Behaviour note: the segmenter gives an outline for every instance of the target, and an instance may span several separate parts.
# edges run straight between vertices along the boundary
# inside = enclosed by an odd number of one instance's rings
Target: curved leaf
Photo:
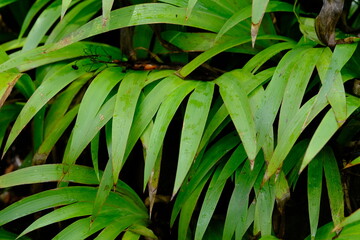
[[[295,42],[287,41],[288,42],[283,42],[275,44],[263,50],[257,54],[244,65],[243,69],[246,71],[252,72],[253,73],[257,71],[262,65],[272,57],[281,52],[282,51],[293,48],[296,44]]]
[[[24,52],[20,51],[10,55],[10,59],[0,65],[0,72],[8,70],[12,68],[17,67],[20,72],[25,71],[44,65],[51,63],[57,62],[63,60],[75,58],[80,57],[91,58],[87,55],[96,55],[99,57],[106,57],[108,61],[109,58],[114,59],[121,59],[121,55],[119,49],[105,44],[92,43],[86,42],[79,42],[70,45],[59,50],[50,52],[46,52],[46,49],[54,44],[50,44],[43,46]],[[77,61],[72,65],[76,65],[79,69],[84,68],[88,71],[95,69],[100,65],[92,61],[86,62]]]
[[[234,234],[235,230],[240,227],[235,227],[240,224],[244,227],[246,222],[248,207],[249,195],[260,172],[263,168],[264,164],[264,158],[259,154],[252,169],[249,161],[245,161],[244,165],[237,170],[235,177],[235,187],[231,196],[228,208],[224,225],[223,239],[231,239]],[[238,149],[244,148],[241,145]],[[247,229],[243,229],[243,234]],[[235,235],[241,235],[240,232]],[[237,225],[237,220],[239,222]]]
[[[90,202],[77,202],[57,209],[41,217],[35,221],[24,230],[19,236],[20,237],[30,232],[43,227],[51,224],[69,219],[83,216],[90,215],[92,210],[92,203]]]
[[[4,188],[26,184],[31,184],[45,182],[58,181],[61,179],[63,172],[62,168],[62,164],[46,164],[44,165],[34,166],[23,168],[13,172],[0,176],[0,188]],[[98,184],[99,182],[97,178],[93,169],[88,167],[78,165],[74,165],[69,171],[68,175],[62,181],[68,181],[85,184]]]
[[[79,106],[78,105],[73,108],[64,116],[59,118],[59,119],[53,129],[50,130],[48,136],[44,139],[33,158],[33,164],[37,165],[42,164],[44,163],[51,150],[62,135],[74,119],[75,118],[79,108]]]
[[[42,107],[56,94],[72,81],[86,73],[85,67],[82,67],[75,71],[72,67],[72,64],[68,64],[57,71],[46,79],[37,89],[29,100],[25,105],[14,124],[6,143],[4,150],[6,152],[15,139],[19,134],[22,130]],[[80,62],[86,64],[90,63],[88,59],[86,59]]]
[[[0,225],[3,225],[9,222],[30,214],[36,212],[49,208],[56,207],[73,203],[80,201],[87,201],[90,199],[94,199],[96,191],[96,189],[89,187],[68,187],[59,189],[45,191],[28,197],[21,200],[15,203],[0,211]]]
[[[188,231],[191,219],[192,216],[196,206],[196,204],[205,185],[211,174],[209,173],[204,176],[204,177],[198,185],[194,190],[187,198],[181,210],[179,221],[178,240],[183,240],[187,239]]]
[[[112,68],[109,68],[101,72],[92,82],[88,88],[81,102],[78,114],[74,128],[69,151],[64,156],[63,163],[73,163],[76,159],[79,156],[86,146],[92,140],[94,136],[92,131],[88,131],[94,126],[94,119],[98,118],[99,111],[105,100],[108,96],[111,90],[121,81],[125,74],[122,72],[121,68],[116,67]],[[101,121],[105,121],[105,117],[100,115]],[[98,132],[101,129],[97,129]]]
[[[103,27],[103,18],[101,16],[89,22],[70,34],[68,37],[64,38],[53,46],[48,46],[46,52],[55,50],[98,34],[125,27],[146,24],[151,24],[160,22],[165,23],[183,25],[200,28],[202,29],[216,32],[221,26],[225,19],[205,11],[192,11],[192,15],[186,21],[186,8],[180,8],[169,4],[161,3],[148,3],[144,4],[134,5],[118,9],[111,12],[110,17],[111,21],[107,27]]]
[[[181,69],[177,72],[180,76],[185,77],[202,64],[204,63],[214,56],[231,48],[251,41],[250,37],[246,36],[244,37],[239,37],[235,38],[223,43],[224,44],[218,44],[213,47],[207,51],[199,55],[187,64]],[[290,39],[282,37],[281,37],[274,35],[265,35],[258,38],[259,39],[265,39],[282,40],[286,41]]]
[[[270,0],[253,0],[252,3],[252,11],[251,15],[252,21],[251,28],[252,46],[256,45],[255,44],[255,40],[258,33],[259,28],[263,17],[267,8],[269,1]]]
[[[181,135],[179,155],[178,163],[173,192],[173,195],[175,195],[186,176],[196,156],[195,156],[201,140],[209,111],[213,95],[214,87],[214,83],[204,82],[199,82],[195,90],[191,95],[188,102],[184,118],[184,121]]]
[[[133,120],[135,111],[141,91],[144,86],[145,82],[148,72],[143,71],[141,72],[131,72],[126,74],[119,88],[118,92],[116,96],[116,100],[113,118],[112,135],[112,147],[111,160],[113,164],[113,178],[115,185],[121,169],[126,160],[124,158],[129,135]],[[117,136],[121,135],[121,137]]]
[[[259,9],[251,7],[253,6],[248,6],[243,8],[239,11],[235,13],[232,17],[228,19],[224,25],[223,25],[218,34],[215,41],[219,39],[227,32],[232,28],[242,21],[246,19],[251,17],[252,15],[251,11],[258,11]],[[293,6],[287,3],[278,1],[270,1],[266,9],[266,12],[281,11],[292,12],[293,10]],[[254,20],[259,21],[259,18]]]
[[[325,101],[328,101],[334,110],[335,115],[339,125],[343,124],[343,123],[346,118],[346,102],[345,98],[344,91],[340,89],[333,89],[333,87],[341,85],[338,83],[340,81],[341,77],[340,71],[346,63],[351,57],[356,49],[357,44],[341,44],[336,46],[331,58],[331,61],[327,69],[325,77],[323,81],[323,85],[318,94],[317,95],[316,100],[311,110],[308,115],[306,123],[310,122],[314,116],[318,114],[323,108],[322,107]],[[337,95],[336,91],[342,92],[344,94]],[[319,76],[322,77],[322,75]]]
[[[42,12],[34,24],[27,37],[23,47],[23,51],[26,51],[35,48],[40,42],[50,28],[60,16],[61,12],[61,0],[56,0],[51,4],[44,10]]]
[[[46,44],[55,42],[59,40],[89,21],[99,10],[101,6],[101,2],[96,0],[85,0],[87,1],[82,1],[71,8],[69,12],[64,17],[62,13],[61,21],[57,24],[51,32],[45,43]],[[62,11],[64,11],[64,6],[62,7]],[[63,5],[65,4],[63,0]]]
[[[13,88],[18,80],[22,75],[21,73],[15,73],[1,72],[0,75],[0,109],[12,91]]]
[[[330,148],[326,148],[322,151],[324,151],[323,164],[325,176],[329,199],[332,219],[335,226],[341,223],[344,219],[344,193],[342,187],[340,172],[333,152]]]
[[[165,70],[165,71],[154,72],[150,72],[147,79],[146,83],[158,80],[164,77],[148,94],[139,104],[135,113],[134,119],[128,141],[128,144],[125,155],[125,160],[132,149],[148,125],[152,120],[156,113],[161,103],[175,90],[185,82],[182,79],[173,74],[173,70],[169,76],[169,72]]]
[[[314,71],[315,65],[323,51],[323,49],[319,48],[311,48],[300,53],[302,59],[301,63],[295,64],[289,71],[290,73],[288,81],[286,85],[283,97],[279,118],[278,141],[281,141],[281,139],[284,134],[284,129],[291,120],[296,114],[298,112],[304,97],[306,88]]]
[[[250,79],[253,75],[247,75],[241,72],[237,72],[240,74],[234,75],[230,73],[225,74],[220,77],[216,81],[220,88],[220,93],[223,99],[227,109],[233,122],[242,141],[250,161],[252,161],[255,159],[257,152],[256,131],[255,124],[252,111],[250,107],[250,103],[246,93],[243,88],[240,82],[243,79],[249,78]]]
[[[302,161],[300,172],[304,169],[307,165],[325,145],[335,133],[339,128],[339,126],[334,113],[333,109],[330,109],[323,119],[314,133],[312,137],[308,147],[306,150],[305,155]],[[347,118],[356,110],[360,107],[360,99],[352,96],[348,96],[347,99]]]
[[[178,214],[181,208],[190,194],[194,191],[200,183],[211,170],[218,161],[223,157],[237,145],[239,144],[239,140],[238,135],[234,133],[230,133],[212,145],[205,153],[199,161],[201,161],[201,165],[198,168],[196,175],[192,176],[190,183],[183,186],[178,193],[174,206],[172,210],[171,220],[170,222],[172,227]]]
[[[38,13],[50,0],[37,0],[39,1],[35,1],[35,2],[31,7],[27,14],[21,27],[21,28],[19,35],[19,39],[21,39],[33,19]]]
[[[189,81],[184,83],[170,94],[162,104],[158,111],[151,134],[149,141],[149,146],[146,153],[145,165],[144,174],[144,187],[147,182],[154,167],[156,159],[158,156],[168,127],[172,119],[180,104],[184,99],[195,87],[196,82]]]
[[[195,239],[202,239],[206,229],[214,212],[216,206],[219,200],[221,194],[226,182],[228,179],[246,158],[246,154],[242,145],[240,145],[234,152],[227,162],[224,164],[223,168],[219,168],[216,170],[208,188],[201,208],[197,224],[195,235]]]
[[[308,200],[309,217],[310,223],[311,237],[315,237],[318,225],[320,209],[320,203],[322,191],[323,166],[323,159],[325,156],[322,152],[309,164],[308,171],[308,180],[307,184]]]

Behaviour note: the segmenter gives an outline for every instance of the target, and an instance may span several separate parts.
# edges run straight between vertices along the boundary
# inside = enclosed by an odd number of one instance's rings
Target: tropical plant
[[[253,239],[274,239],[286,237],[285,209],[297,185],[306,186],[307,193],[309,229],[299,235],[314,239],[347,239],[359,235],[360,212],[352,210],[348,192],[343,190],[347,183],[341,179],[341,157],[336,154],[337,147],[346,147],[359,136],[359,114],[360,100],[355,91],[347,90],[348,85],[356,85],[360,74],[358,38],[340,31],[335,39],[335,22],[326,23],[335,12],[322,10],[316,19],[297,4],[283,1],[237,0],[218,1],[206,0],[191,1],[164,0],[159,3],[86,0],[46,0],[28,1],[6,0],[0,3],[4,26],[0,49],[0,142],[3,158],[11,162],[0,178],[3,195],[12,193],[21,185],[30,184],[29,193],[22,193],[20,200],[10,204],[0,211],[0,233],[8,240],[15,236],[32,239],[48,237],[55,239],[158,239]],[[323,174],[326,184],[331,222],[319,228]],[[349,1],[348,27],[356,26],[360,18],[358,1]],[[171,209],[171,216],[161,216],[156,204],[163,204]],[[13,171],[14,161],[18,159],[22,159],[20,169]],[[357,165],[360,157],[353,157],[347,167]],[[159,230],[156,225],[159,221],[170,222]],[[6,20],[5,16],[18,23],[20,28]],[[27,215],[25,228],[18,224]],[[304,174],[308,181],[303,185],[300,180]],[[322,9],[327,9],[333,1],[327,1]],[[18,12],[27,13],[24,19]],[[57,227],[48,226],[57,222]]]

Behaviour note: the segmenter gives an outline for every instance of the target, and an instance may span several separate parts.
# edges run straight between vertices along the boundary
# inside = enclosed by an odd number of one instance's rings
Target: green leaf
[[[119,81],[121,81],[124,75],[118,67],[109,68],[101,72],[92,82],[88,88],[81,102],[78,114],[75,125],[73,129],[73,133],[72,138],[70,142],[70,147],[68,152],[64,154],[63,163],[70,165],[74,163],[77,158],[85,148],[87,144],[91,142],[96,133],[92,132],[95,130],[99,131],[100,128],[94,130],[94,124],[95,120],[106,123],[108,121],[105,121],[106,117],[99,111],[105,100],[108,96],[111,91]],[[63,173],[67,173],[67,168],[65,168]],[[101,119],[97,119],[99,114]],[[93,131],[88,130],[93,129]]]
[[[227,109],[233,122],[242,141],[250,161],[253,161],[255,158],[257,153],[256,130],[252,112],[247,94],[243,89],[242,85],[239,81],[243,79],[251,78],[251,75],[247,75],[242,72],[237,72],[240,73],[236,75],[230,74],[224,74],[215,81],[220,86],[220,93],[223,99]]]
[[[354,166],[360,164],[360,156],[356,158],[352,161],[346,165],[346,168]]]
[[[28,27],[33,20],[33,19],[38,13],[50,0],[39,0],[32,4],[32,5],[29,11],[28,11],[23,23],[21,27],[21,31],[20,31],[18,39],[20,40],[22,38]]]
[[[18,80],[22,75],[21,73],[17,73],[1,72],[0,75],[0,109],[5,102],[7,98],[10,94],[11,93],[13,88]]]
[[[328,94],[327,99],[332,106],[334,106],[333,109],[338,109],[340,110],[339,114],[342,114],[341,119],[342,117],[344,122],[346,115],[346,106],[345,109],[343,108],[346,103],[345,102],[345,91],[344,89],[342,77],[340,73],[335,73],[333,81],[333,85],[330,90]],[[333,54],[329,48],[325,48],[321,57],[317,64],[317,69],[319,73],[320,79],[323,85],[326,85],[326,82],[332,81],[327,79],[328,76],[326,75],[330,67],[331,61]],[[343,124],[339,122],[339,127]]]
[[[346,117],[346,104],[345,95],[343,94],[338,95],[333,92],[338,90],[344,92],[340,89],[331,90],[335,87],[340,85],[335,83],[338,82],[340,77],[340,71],[353,54],[358,44],[341,44],[336,46],[329,65],[326,72],[322,87],[317,95],[316,100],[308,116],[306,123],[310,122],[314,116],[318,114],[323,108],[324,101],[329,101],[331,105],[334,110],[335,115],[339,125],[342,125]],[[320,79],[322,76],[320,74]]]
[[[251,13],[252,20],[252,24],[260,24],[262,20],[264,14],[266,10],[267,6],[269,2],[269,0],[266,1],[254,0],[252,2],[252,15]]]
[[[196,240],[199,239],[203,239],[206,230],[214,213],[216,206],[217,205],[225,185],[226,181],[227,180],[219,181],[219,177],[224,167],[220,165],[216,170],[211,180],[204,199],[202,205],[199,215],[196,227],[195,235],[194,239]]]
[[[209,111],[214,89],[214,84],[209,82],[199,82],[195,90],[191,95],[188,102],[184,118],[184,121],[181,136],[180,145],[179,156],[175,181],[173,192],[173,197],[180,187],[186,176],[196,156],[195,156],[201,140]]]
[[[334,225],[333,222],[331,222],[327,224],[318,229],[315,240],[325,240],[334,239],[332,238],[336,237],[336,233],[332,231]],[[310,235],[304,240],[311,240],[311,235]]]
[[[178,73],[181,77],[185,77],[187,76],[198,67],[216,55],[229,49],[245,43],[247,43],[251,41],[249,37],[247,36],[243,36],[245,37],[238,37],[225,42],[221,44],[218,44],[213,47],[207,51],[199,55],[191,61],[178,71]],[[290,39],[286,38],[285,38],[274,35],[265,35],[258,38],[261,39],[268,39],[281,40],[286,41]]]
[[[40,85],[32,96],[26,104],[22,110],[13,126],[12,130],[5,145],[4,152],[6,152],[15,139],[19,134],[22,130],[42,107],[56,94],[60,91],[67,85],[71,82],[85,73],[87,71],[82,67],[75,71],[71,68],[72,64],[69,64],[59,69],[56,73],[55,73],[50,76]],[[89,60],[85,60],[81,63],[89,63]]]
[[[242,239],[247,229],[251,226],[254,221],[255,211],[255,202],[253,201],[250,205],[248,209],[247,208],[247,213],[245,225],[243,221],[238,221],[236,228],[235,235],[235,239]]]
[[[299,26],[300,30],[304,36],[306,38],[318,43],[318,44],[322,44],[318,38],[316,33],[315,26],[315,18],[299,17],[298,18]]]
[[[234,27],[239,23],[246,19],[251,17],[252,15],[251,11],[259,11],[251,6],[248,6],[243,8],[228,19],[224,25],[223,25],[218,34],[215,41],[217,42],[217,40],[221,38],[224,34]],[[270,1],[266,10],[266,12],[281,11],[292,12],[293,10],[293,6],[287,3],[278,1]]]
[[[109,160],[106,165],[105,170],[100,182],[94,203],[92,215],[91,217],[92,221],[96,219],[107,198],[109,194],[112,189],[114,181],[112,173],[113,171],[112,161],[110,160]]]
[[[252,3],[252,15],[251,13],[252,21],[251,28],[252,46],[256,45],[255,44],[256,36],[257,36],[260,25],[265,12],[268,4],[269,2],[269,0],[253,0]]]
[[[285,214],[285,211],[286,205],[285,205],[290,198],[290,191],[288,182],[283,171],[281,171],[277,177],[276,181],[275,182],[275,196],[277,207],[281,215]]]
[[[94,198],[96,189],[89,187],[68,187],[59,189],[45,191],[28,197],[21,200],[15,203],[0,211],[0,225],[3,225],[9,222],[17,219],[24,216],[49,208],[56,207],[73,203],[80,201],[87,201]]]
[[[79,104],[73,108],[64,116],[59,118],[56,124],[53,129],[49,130],[49,132],[47,136],[42,142],[34,156],[33,160],[33,164],[37,165],[39,164],[43,164],[47,158],[50,152],[56,143],[71,123],[74,119],[75,118],[79,108]]]
[[[106,216],[102,216],[98,218],[94,221],[92,221],[90,217],[86,218],[83,218],[71,224],[64,229],[53,238],[55,240],[79,239],[85,239],[103,228],[108,225],[112,222],[117,218],[120,216],[114,215],[108,215]]]
[[[61,18],[62,20],[64,16],[70,5],[72,0],[62,0],[61,11]]]
[[[212,145],[199,160],[202,164],[198,167],[195,175],[191,177],[191,181],[187,184],[182,187],[178,193],[172,212],[170,224],[173,225],[176,218],[181,208],[187,199],[189,195],[193,192],[200,183],[205,176],[209,173],[216,163],[238,144],[239,144],[239,140],[238,135],[234,133],[230,133]]]
[[[179,240],[183,240],[187,239],[188,231],[191,219],[192,216],[196,206],[196,204],[205,185],[207,181],[211,175],[210,172],[209,173],[204,176],[204,177],[191,194],[187,196],[186,200],[181,210],[179,222],[178,233],[178,238]]]
[[[158,156],[162,146],[165,136],[168,127],[172,119],[180,104],[189,93],[196,87],[197,83],[193,81],[187,81],[182,84],[167,97],[160,107],[157,114],[151,134],[149,142],[149,146],[147,150],[145,162],[144,177],[144,187],[148,181],[156,160]]]
[[[113,163],[113,178],[115,185],[121,169],[126,160],[124,159],[125,153],[130,131],[133,121],[135,111],[140,93],[144,85],[148,72],[144,71],[140,72],[131,72],[126,74],[123,81],[120,85],[118,92],[116,96],[116,100],[113,118],[112,135],[112,148],[111,159]],[[121,134],[121,138],[118,138],[119,134]]]
[[[360,226],[359,222],[355,222],[357,223],[350,224],[344,227],[344,228],[340,233],[338,239],[341,240],[350,240],[355,239],[360,237],[359,224]]]
[[[284,161],[283,165],[282,170],[287,176],[288,181],[290,186],[295,186],[297,180],[299,176],[299,170],[302,158],[305,152],[309,142],[310,141],[306,139],[301,141],[300,141],[296,144],[292,148]]]
[[[283,42],[275,44],[267,48],[266,48],[257,54],[252,58],[244,65],[243,70],[248,71],[253,73],[257,71],[264,63],[274,56],[282,51],[289,49],[294,48],[296,44],[297,43],[289,41],[287,42]]]
[[[314,160],[309,164],[308,171],[308,181],[307,185],[308,199],[309,217],[310,223],[311,237],[315,237],[317,230],[319,220],[320,206],[321,195],[322,191],[323,165],[322,163],[325,158],[325,154],[321,151]]]
[[[48,137],[49,133],[53,130],[55,125],[58,124],[59,119],[61,119],[69,109],[69,107],[77,94],[84,85],[85,84],[93,77],[91,73],[87,74],[85,74],[80,77],[69,85],[66,90],[63,91],[59,94],[57,96],[50,106],[50,109],[48,109],[45,120],[45,132],[43,136]]]
[[[23,47],[23,51],[28,51],[26,50],[34,49],[40,42],[52,25],[57,21],[60,16],[61,12],[61,0],[56,0],[51,4],[44,10],[41,13],[37,18],[30,31],[27,37]]]
[[[267,236],[263,236],[258,240],[278,240],[280,239],[274,236],[268,235]]]
[[[258,143],[261,147],[267,136],[272,129],[272,126],[277,115],[285,90],[287,83],[289,79],[292,67],[299,62],[303,60],[302,54],[308,50],[312,46],[303,46],[297,47],[286,53],[284,57],[280,61],[270,82],[266,89],[264,98],[263,103],[255,115],[255,122],[258,129]]]
[[[191,16],[185,22],[186,16],[186,8],[181,8],[165,3],[145,3],[122,8],[112,11],[110,15],[111,21],[105,29],[103,26],[103,17],[101,16],[89,22],[70,34],[69,36],[64,38],[53,46],[48,46],[48,52],[82,40],[101,33],[125,27],[146,24],[151,24],[160,22],[165,23],[183,25],[200,28],[205,30],[214,31],[214,32],[218,31],[224,22],[224,18],[215,15],[206,11],[193,10]]]
[[[84,85],[89,80],[93,77],[91,73],[87,74],[85,74],[70,84],[67,88],[67,89],[58,94],[56,98],[52,103],[50,107],[47,112],[45,120],[45,125],[44,136],[47,137],[49,136],[49,132],[53,131],[53,130],[56,125],[69,109],[69,107],[73,100],[76,95]]]
[[[257,195],[257,200],[255,209],[254,228],[254,233],[256,234],[258,230],[260,231],[262,235],[271,235],[272,225],[272,215],[274,206],[275,198],[275,186],[273,178],[273,179],[264,183]]]
[[[109,61],[109,54],[112,59],[121,59],[121,55],[119,49],[114,47],[111,47],[105,44],[101,44],[85,42],[78,42],[63,48],[56,51],[47,51],[48,47],[54,44],[49,44],[45,46],[40,47],[24,52],[17,52],[11,55],[9,60],[1,64],[0,65],[0,72],[8,70],[15,67],[21,72],[51,63],[57,62],[63,60],[80,57],[85,57],[89,58],[89,54],[94,55],[99,55],[100,57],[104,57]],[[73,64],[79,67],[80,73],[84,69],[88,72],[99,67],[105,64],[99,64],[89,60],[86,62],[78,61]],[[79,72],[72,69],[70,70],[74,72]],[[87,54],[87,51],[89,51],[92,53]]]
[[[58,222],[73,218],[89,215],[90,215],[92,210],[92,206],[91,202],[77,202],[57,209],[39,218],[35,221],[22,232],[19,236],[20,237],[30,232],[35,230],[49,225]]]
[[[301,63],[295,64],[290,70],[289,68],[290,73],[288,82],[285,89],[279,118],[279,127],[278,131],[279,141],[281,141],[281,138],[284,134],[284,129],[296,114],[299,110],[302,103],[306,88],[309,82],[314,70],[316,64],[323,50],[324,49],[318,48],[311,48],[302,53],[302,59]]]
[[[219,130],[231,120],[228,118],[229,114],[224,104],[222,104],[222,105],[216,112],[212,117],[209,113],[209,120],[205,128],[205,130],[198,149],[198,153],[205,147],[209,144],[209,140],[210,141],[215,137]],[[213,106],[210,110],[214,110]]]
[[[157,190],[159,186],[160,174],[162,158],[162,154],[161,151],[160,151],[156,159],[150,175],[148,183],[149,207],[149,211],[150,219],[152,216],[152,211],[156,200]],[[145,149],[143,151],[146,159],[147,152],[146,150],[148,149],[149,145],[150,136],[153,129],[154,124],[151,122],[144,132],[144,133],[141,137],[141,141]],[[145,183],[143,189],[145,192],[145,188],[146,184]]]
[[[225,164],[217,180],[217,182],[222,183],[220,182],[227,181],[228,179],[236,170],[243,162],[246,158],[247,157],[246,154],[245,150],[242,144],[240,145],[239,145]]]
[[[85,1],[81,1],[77,4],[70,7],[70,9],[64,17],[62,11],[61,21],[57,23],[57,25],[52,30],[50,34],[46,40],[45,44],[53,43],[68,35],[70,33],[90,21],[93,16],[97,14],[101,7],[101,1],[93,0],[89,0]]]
[[[91,157],[93,165],[94,170],[100,182],[99,169],[99,164],[98,166],[99,161],[98,157],[99,153],[99,146],[100,136],[100,132],[98,132],[95,136],[91,142]]]
[[[245,227],[247,219],[248,209],[248,205],[250,193],[258,176],[264,165],[264,159],[261,153],[256,158],[255,164],[253,169],[251,169],[250,162],[246,160],[242,167],[237,170],[235,177],[235,187],[231,196],[227,212],[224,226],[223,239],[232,239],[235,229],[239,228],[236,235],[238,240],[238,235],[242,236],[247,229]],[[236,225],[242,225],[242,232],[238,226]]]
[[[63,175],[62,164],[44,164],[46,165],[33,166],[20,169],[16,171],[5,174],[0,177],[0,188],[4,188],[26,184],[31,184],[45,182],[59,181]],[[66,175],[63,181],[67,181],[85,184],[98,184],[99,182],[96,177],[95,173],[93,169],[88,167],[78,165],[74,165],[69,171],[68,175]]]
[[[186,11],[186,16],[185,20],[188,20],[189,19],[193,9],[197,2],[197,0],[189,0],[188,3]]]
[[[140,101],[139,105],[136,110],[131,130],[128,141],[125,156],[125,160],[132,149],[148,125],[153,119],[160,105],[169,95],[173,91],[180,86],[184,81],[175,75],[171,74],[175,71],[168,72],[170,71],[164,71],[154,72],[150,72],[147,80],[144,84],[151,82],[164,78],[151,90],[144,99],[139,99]]]
[[[197,237],[201,240],[210,221],[210,219],[215,209],[215,207],[220,197],[220,195],[228,179],[236,170],[243,162],[246,158],[246,154],[243,146],[241,144],[233,153],[229,159],[224,165],[223,168],[218,168],[215,173],[211,181],[204,200],[202,206],[199,217],[195,234],[195,238]],[[239,202],[236,203],[239,204]]]
[[[274,152],[270,160],[264,177],[264,181],[266,181],[282,166],[283,162],[290,151],[294,145],[301,133],[304,129],[306,127],[305,123],[307,115],[311,110],[312,105],[315,99],[314,97],[304,104],[293,118],[287,125],[283,132],[284,135],[282,136],[281,140],[276,147]],[[325,107],[326,105],[322,106]]]
[[[140,236],[140,235],[137,234],[130,231],[126,231],[123,236],[122,239],[123,240],[139,240]]]
[[[324,154],[323,163],[328,193],[330,204],[331,213],[334,224],[335,225],[341,224],[339,223],[344,220],[344,195],[341,182],[341,178],[339,169],[334,154],[330,148],[324,148]]]
[[[116,239],[116,236],[117,238],[119,234],[132,224],[136,219],[137,221],[137,217],[132,219],[129,217],[127,218],[120,218],[114,219],[114,221],[106,226],[101,232],[95,239],[96,240],[107,240]],[[121,238],[124,239],[125,237]]]
[[[161,36],[166,40],[172,44],[180,48],[184,51],[206,51],[213,47],[216,36],[216,33],[206,32],[190,32],[170,31],[162,32]],[[249,45],[240,45],[226,50],[227,52],[231,52],[251,54],[256,54],[260,50],[251,48]],[[228,41],[232,40],[237,37],[236,36],[225,35],[215,43],[220,45]],[[163,52],[163,49],[159,49],[158,52]]]
[[[113,115],[114,108],[115,102],[115,96],[113,96],[100,108],[98,112],[92,120],[92,123],[86,131],[87,138],[84,140],[88,140],[86,141],[81,141],[81,145],[78,146],[78,150],[76,148],[77,154],[80,154],[95,136],[104,125],[110,120]],[[77,157],[75,158],[70,158],[69,155],[73,153],[69,153],[70,147],[70,145],[72,141],[72,135],[71,135],[68,142],[67,147],[66,145],[63,161],[64,170],[63,174],[66,175],[68,170],[75,162]]]
[[[339,128],[339,126],[334,113],[333,109],[330,109],[322,120],[312,137],[308,147],[306,150],[305,155],[303,159],[300,171],[302,171],[306,166],[314,157],[325,145],[335,133]],[[348,119],[352,113],[360,107],[360,101],[358,97],[348,96],[346,100],[347,100],[347,109],[346,114]]]
[[[157,238],[153,232],[153,231],[146,227],[142,225],[135,224],[131,224],[133,225],[127,230],[139,235],[156,240]]]
[[[23,94],[26,98],[30,98],[33,93],[34,93],[35,89],[35,85],[33,81],[29,75],[27,74],[23,74],[16,83],[16,85],[15,86],[17,90]]]
[[[360,221],[360,209],[357,209],[357,210],[349,215],[350,216],[345,217],[345,218],[340,224],[335,227],[335,230],[341,230],[343,227],[356,222]]]
[[[111,9],[113,5],[114,1],[115,0],[103,0],[102,3],[102,11],[103,23],[103,27],[105,27],[109,24],[108,23],[111,19],[110,20]]]

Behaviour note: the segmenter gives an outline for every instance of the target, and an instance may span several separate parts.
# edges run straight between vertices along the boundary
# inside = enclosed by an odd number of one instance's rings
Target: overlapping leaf
[[[214,83],[200,82],[196,87],[194,91],[190,96],[185,113],[183,126],[181,134],[180,146],[178,164],[174,186],[173,195],[175,195],[185,178],[196,156],[197,149],[198,149],[207,119],[213,95],[214,87]]]
[[[145,82],[148,72],[132,72],[125,75],[124,79],[120,85],[118,92],[116,96],[116,100],[113,118],[112,133],[112,148],[111,159],[113,163],[113,177],[115,185],[121,169],[125,161],[125,153],[130,131],[133,121],[135,111],[140,93],[145,84]]]

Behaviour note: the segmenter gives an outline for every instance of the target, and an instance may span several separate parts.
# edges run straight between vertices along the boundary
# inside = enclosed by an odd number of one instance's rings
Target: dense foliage
[[[360,49],[357,44],[359,36],[356,29],[360,21],[359,1],[326,1],[317,8],[306,1],[240,0],[164,0],[160,2],[95,0],[0,0],[0,143],[2,156],[0,183],[1,192],[0,231],[1,239],[206,239],[341,239],[360,238],[360,194],[356,191],[359,183],[360,89]]]

